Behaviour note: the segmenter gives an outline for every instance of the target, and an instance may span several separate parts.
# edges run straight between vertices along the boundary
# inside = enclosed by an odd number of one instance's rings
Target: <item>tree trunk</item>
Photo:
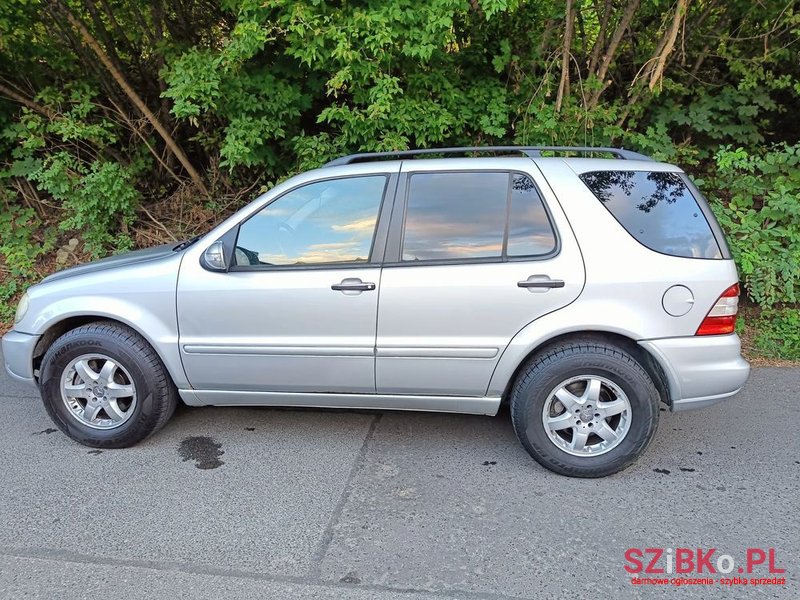
[[[606,43],[608,25],[613,6],[612,0],[605,0],[603,7],[603,15],[598,15],[600,19],[598,35],[592,48],[588,66],[588,71],[589,75],[594,73],[600,59],[600,54]]]
[[[95,0],[83,0],[83,4],[90,16],[94,25],[95,34],[104,45],[108,54],[110,59],[117,69],[121,69],[122,61],[116,52],[111,38],[103,23],[102,18],[97,9]]]
[[[688,0],[678,0],[671,25],[664,38],[664,45],[661,51],[658,55],[656,65],[652,73],[649,84],[649,89],[652,91],[662,78],[663,73],[667,60],[673,49],[681,23],[686,13]]]
[[[596,75],[597,79],[601,82],[601,87],[594,92],[589,102],[588,109],[593,107],[597,104],[600,96],[607,86],[604,81],[617,50],[625,32],[628,28],[639,5],[639,0],[630,0],[625,8],[622,16],[613,34],[609,44],[600,62]]]
[[[555,108],[556,113],[560,112],[564,98],[569,96],[569,72],[574,18],[573,5],[573,0],[566,0],[566,20],[564,34],[564,39],[562,57],[561,76],[557,96]]]
[[[13,100],[51,120],[55,120],[58,116],[54,112],[45,106],[39,104],[32,100],[27,98],[13,90],[0,83],[0,95],[1,95]]]
[[[60,6],[70,24],[78,30],[87,46],[93,51],[121,88],[126,95],[136,107],[151,124],[187,172],[196,186],[208,197],[209,193],[203,182],[201,177],[192,165],[186,155],[167,130],[147,106],[142,99],[128,83],[123,75],[114,65],[95,39],[82,22],[77,19],[66,6],[56,0]]]

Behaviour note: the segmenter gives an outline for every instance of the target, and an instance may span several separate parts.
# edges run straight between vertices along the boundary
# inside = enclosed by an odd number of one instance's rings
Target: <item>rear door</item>
[[[562,210],[532,161],[525,159],[469,159],[465,161],[404,161],[392,219],[380,289],[376,348],[376,384],[378,393],[485,396],[494,367],[513,336],[528,323],[575,300],[584,285],[584,269],[578,246]],[[443,170],[442,164],[470,165],[470,170]],[[509,168],[497,169],[498,163]]]

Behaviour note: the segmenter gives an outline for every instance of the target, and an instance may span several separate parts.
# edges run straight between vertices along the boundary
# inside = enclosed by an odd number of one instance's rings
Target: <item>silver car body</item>
[[[285,181],[234,214],[183,251],[169,245],[99,261],[56,273],[28,290],[29,309],[2,340],[6,368],[15,378],[35,384],[37,363],[49,344],[70,325],[102,318],[117,320],[141,333],[158,353],[188,405],[272,405],[398,409],[495,414],[519,366],[538,348],[556,337],[576,332],[600,332],[629,339],[642,348],[665,401],[675,410],[707,405],[737,393],[747,378],[750,366],[741,356],[737,335],[694,336],[696,330],[723,290],[737,282],[736,267],[731,259],[706,260],[671,256],[650,250],[631,237],[576,175],[606,169],[683,172],[675,166],[645,160],[503,157],[368,162],[317,169]],[[398,229],[390,224],[402,219],[404,177],[410,172],[495,170],[525,173],[536,183],[558,236],[557,253],[535,260],[492,263],[413,265],[376,261],[355,266],[220,272],[204,269],[200,260],[207,248],[250,216],[291,189],[317,180],[383,173],[389,180],[374,239],[380,245]],[[678,284],[691,290],[694,301],[684,316],[670,316],[663,306],[665,291]],[[354,278],[374,284],[373,292],[332,291],[331,284]],[[564,280],[563,288],[521,289],[516,283],[533,277]]]

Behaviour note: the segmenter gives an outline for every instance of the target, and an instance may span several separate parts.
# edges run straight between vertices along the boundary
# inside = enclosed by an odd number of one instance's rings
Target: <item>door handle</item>
[[[353,291],[359,292],[366,291],[372,291],[376,289],[375,283],[369,282],[364,282],[358,278],[346,278],[339,283],[331,285],[331,289],[335,291],[344,291],[342,292]]]
[[[565,284],[564,280],[552,279],[546,275],[532,275],[526,280],[517,282],[517,286],[521,288],[534,289],[538,288],[546,290],[556,288],[563,288]]]

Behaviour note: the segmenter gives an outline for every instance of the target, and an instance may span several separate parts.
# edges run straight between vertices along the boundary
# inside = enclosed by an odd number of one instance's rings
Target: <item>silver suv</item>
[[[700,193],[681,169],[623,149],[593,148],[494,147],[349,155],[278,185],[198,239],[118,256],[63,271],[30,288],[20,302],[15,324],[2,343],[6,367],[13,377],[39,386],[48,413],[65,434],[86,445],[112,449],[135,444],[165,425],[180,398],[187,405],[296,406],[416,410],[493,415],[507,401],[516,433],[529,454],[546,468],[568,476],[597,477],[619,471],[633,462],[655,435],[661,402],[675,411],[705,406],[736,394],[750,373],[734,331],[738,298],[737,272],[721,230]]]

